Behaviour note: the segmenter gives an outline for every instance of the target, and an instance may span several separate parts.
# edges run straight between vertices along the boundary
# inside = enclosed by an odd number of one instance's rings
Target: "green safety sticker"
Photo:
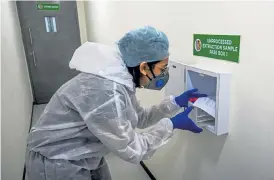
[[[52,4],[46,3],[48,4],[43,3],[39,3],[38,5],[37,3],[37,8],[38,10],[53,11],[58,11],[60,9],[60,5],[58,4]]]
[[[202,56],[216,59],[225,60],[233,62],[239,63],[240,40],[240,35],[219,35],[199,34],[194,34],[193,45],[193,55],[198,56]]]

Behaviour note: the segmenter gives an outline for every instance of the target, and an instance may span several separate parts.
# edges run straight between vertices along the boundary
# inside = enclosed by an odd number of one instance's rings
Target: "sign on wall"
[[[60,7],[60,5],[59,4],[55,4],[43,3],[39,3],[41,4],[37,4],[37,8],[38,10],[51,11],[59,11]]]
[[[208,57],[211,58],[225,60],[238,63],[239,61],[240,41],[240,36],[238,35],[219,35],[199,34],[194,34],[193,49],[193,55],[200,56]]]

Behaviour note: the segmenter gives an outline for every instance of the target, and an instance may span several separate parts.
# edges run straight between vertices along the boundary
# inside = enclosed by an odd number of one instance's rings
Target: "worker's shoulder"
[[[75,103],[76,102],[80,102],[86,104],[90,104],[94,103],[99,104],[103,104],[113,98],[117,98],[123,104],[127,104],[128,99],[133,95],[131,91],[124,85],[111,80],[106,78],[91,74],[86,74],[82,73],[77,76],[62,86],[58,91],[56,95],[57,99],[61,101],[65,104]]]
[[[115,93],[125,93],[129,90],[122,84],[118,83],[114,81],[97,75],[85,73],[81,73],[63,85],[59,90],[59,92],[63,94],[64,93],[72,95],[77,96],[80,94],[88,94],[93,93],[91,94],[97,93],[98,95],[104,93],[112,94]]]

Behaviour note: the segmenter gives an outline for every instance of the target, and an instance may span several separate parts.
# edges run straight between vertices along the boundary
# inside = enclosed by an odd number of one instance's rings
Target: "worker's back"
[[[116,83],[110,80],[92,74],[82,73],[77,76],[62,86],[54,95],[45,109],[39,120],[31,130],[28,139],[28,150],[37,152],[50,159],[78,160],[87,158],[86,161],[90,158],[93,160],[97,158],[99,163],[102,157],[110,151],[102,144],[98,138],[94,136],[87,126],[74,103],[75,98],[86,94],[91,98],[93,103],[89,103],[89,111],[93,110],[104,103],[113,93],[113,87]],[[92,169],[94,167],[88,167],[88,169]]]

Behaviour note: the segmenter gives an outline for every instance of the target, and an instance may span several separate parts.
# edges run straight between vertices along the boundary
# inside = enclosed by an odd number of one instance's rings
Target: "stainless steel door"
[[[48,102],[52,96],[60,86],[73,77],[78,74],[76,71],[69,69],[69,62],[76,48],[80,46],[80,35],[77,11],[77,6],[75,1],[57,1],[49,2],[43,1],[42,5],[41,3],[36,1],[18,1],[17,4],[22,33],[25,49],[32,85],[35,101],[39,104]],[[45,7],[43,8],[40,7],[46,4],[51,4],[55,5],[59,8],[54,10]]]

